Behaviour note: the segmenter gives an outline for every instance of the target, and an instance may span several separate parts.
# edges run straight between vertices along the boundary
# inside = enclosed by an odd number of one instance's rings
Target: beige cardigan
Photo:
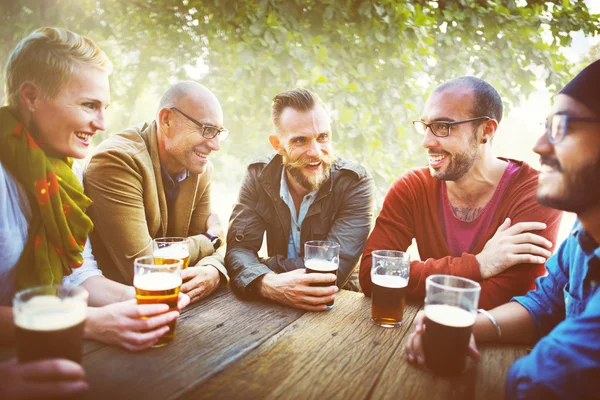
[[[152,239],[167,236],[190,237],[190,265],[212,265],[220,271],[222,284],[228,280],[221,252],[214,253],[213,245],[202,233],[206,231],[206,224],[210,211],[210,180],[213,168],[210,162],[202,175],[192,174],[180,184],[180,191],[173,205],[174,213],[169,215],[163,185],[157,142],[156,124],[153,122],[128,129],[114,135],[99,145],[84,172],[85,193],[95,202],[87,211],[96,226],[91,236],[93,251],[99,266],[107,278],[130,285],[133,283],[133,262],[135,258],[152,253]]]

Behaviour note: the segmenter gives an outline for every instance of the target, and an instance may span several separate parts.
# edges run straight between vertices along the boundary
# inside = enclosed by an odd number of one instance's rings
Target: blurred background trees
[[[246,164],[254,156],[272,153],[266,137],[273,131],[269,118],[271,98],[278,92],[296,87],[305,87],[316,91],[333,109],[335,147],[339,154],[363,163],[375,177],[380,200],[392,181],[407,168],[425,164],[425,154],[420,147],[421,138],[414,133],[409,120],[417,119],[429,91],[440,82],[460,75],[471,74],[481,77],[497,88],[509,109],[535,90],[533,82],[541,76],[550,92],[569,81],[571,62],[559,50],[570,44],[574,31],[595,35],[600,31],[599,16],[590,14],[583,0],[506,0],[371,1],[364,0],[0,0],[0,65],[2,73],[9,53],[20,39],[40,26],[60,26],[90,37],[104,49],[116,66],[111,79],[112,102],[107,133],[95,136],[98,141],[119,130],[139,122],[152,120],[160,95],[176,80],[195,79],[215,92],[223,105],[226,125],[232,133],[213,159],[220,182],[236,193]]]

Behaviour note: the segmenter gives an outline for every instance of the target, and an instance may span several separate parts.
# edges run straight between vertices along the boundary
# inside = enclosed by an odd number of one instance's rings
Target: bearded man
[[[329,112],[319,96],[309,90],[298,89],[278,94],[273,100],[271,117],[276,131],[268,139],[277,153],[273,156],[257,158],[250,163],[230,220],[225,261],[232,287],[247,297],[263,297],[289,306],[312,311],[324,311],[338,290],[348,283],[356,266],[371,227],[373,212],[373,180],[365,168],[355,163],[334,156]],[[338,242],[340,246],[339,266],[336,286],[315,287],[319,284],[326,285],[336,280],[335,274],[304,273],[304,243],[310,240],[326,240]],[[257,255],[262,245],[265,230],[267,234],[268,259],[259,259]],[[351,283],[344,288],[355,289]]]
[[[407,291],[410,297],[422,300],[425,293],[425,280],[431,274],[446,274],[468,278],[481,283],[480,308],[489,309],[507,302],[514,296],[524,294],[535,287],[535,279],[545,273],[544,263],[550,256],[555,244],[561,217],[560,211],[544,207],[536,202],[536,192],[539,172],[522,161],[494,157],[492,141],[502,117],[503,103],[497,91],[485,81],[469,75],[448,81],[437,87],[428,99],[421,119],[413,122],[417,132],[423,136],[422,146],[429,152],[429,168],[412,169],[399,178],[389,190],[374,229],[367,242],[360,266],[360,283],[366,295],[370,295],[372,286],[370,274],[372,260],[371,252],[378,249],[405,250],[415,238],[422,261],[412,261]]]

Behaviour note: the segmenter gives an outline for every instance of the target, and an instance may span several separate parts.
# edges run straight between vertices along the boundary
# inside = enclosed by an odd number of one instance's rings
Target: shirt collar
[[[161,170],[163,178],[167,180],[172,186],[176,186],[184,180],[189,177],[190,173],[187,169],[183,171],[179,174],[173,179],[167,171],[165,167],[161,164]]]
[[[600,247],[598,243],[594,239],[594,238],[585,231],[579,220],[578,219],[571,231],[571,235],[576,237],[582,249],[586,255],[594,255],[598,258],[600,258]]]

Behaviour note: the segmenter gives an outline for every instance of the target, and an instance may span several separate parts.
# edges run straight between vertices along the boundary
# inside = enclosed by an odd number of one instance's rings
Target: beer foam
[[[68,328],[78,324],[85,320],[87,307],[86,303],[76,299],[69,298],[61,299],[58,297],[49,295],[35,297],[13,309],[15,318],[15,325],[23,329],[39,331],[54,331]]]
[[[406,287],[408,283],[408,279],[404,277],[399,276],[381,275],[372,275],[372,283],[382,287],[393,288],[402,288]]]
[[[475,313],[471,313],[461,308],[453,306],[441,304],[425,305],[425,316],[429,319],[443,325],[453,327],[467,327],[471,326],[475,323],[476,315]]]
[[[309,259],[304,261],[305,267],[315,271],[326,272],[330,272],[335,274],[338,268],[338,264],[327,260],[317,259]]]
[[[151,291],[161,291],[173,289],[182,285],[182,278],[176,274],[165,272],[155,272],[141,275],[136,275],[134,278],[134,287],[142,290]]]
[[[188,250],[184,248],[180,245],[173,245],[169,246],[163,247],[156,249],[153,253],[153,257],[160,258],[164,258],[183,259],[190,256]]]

